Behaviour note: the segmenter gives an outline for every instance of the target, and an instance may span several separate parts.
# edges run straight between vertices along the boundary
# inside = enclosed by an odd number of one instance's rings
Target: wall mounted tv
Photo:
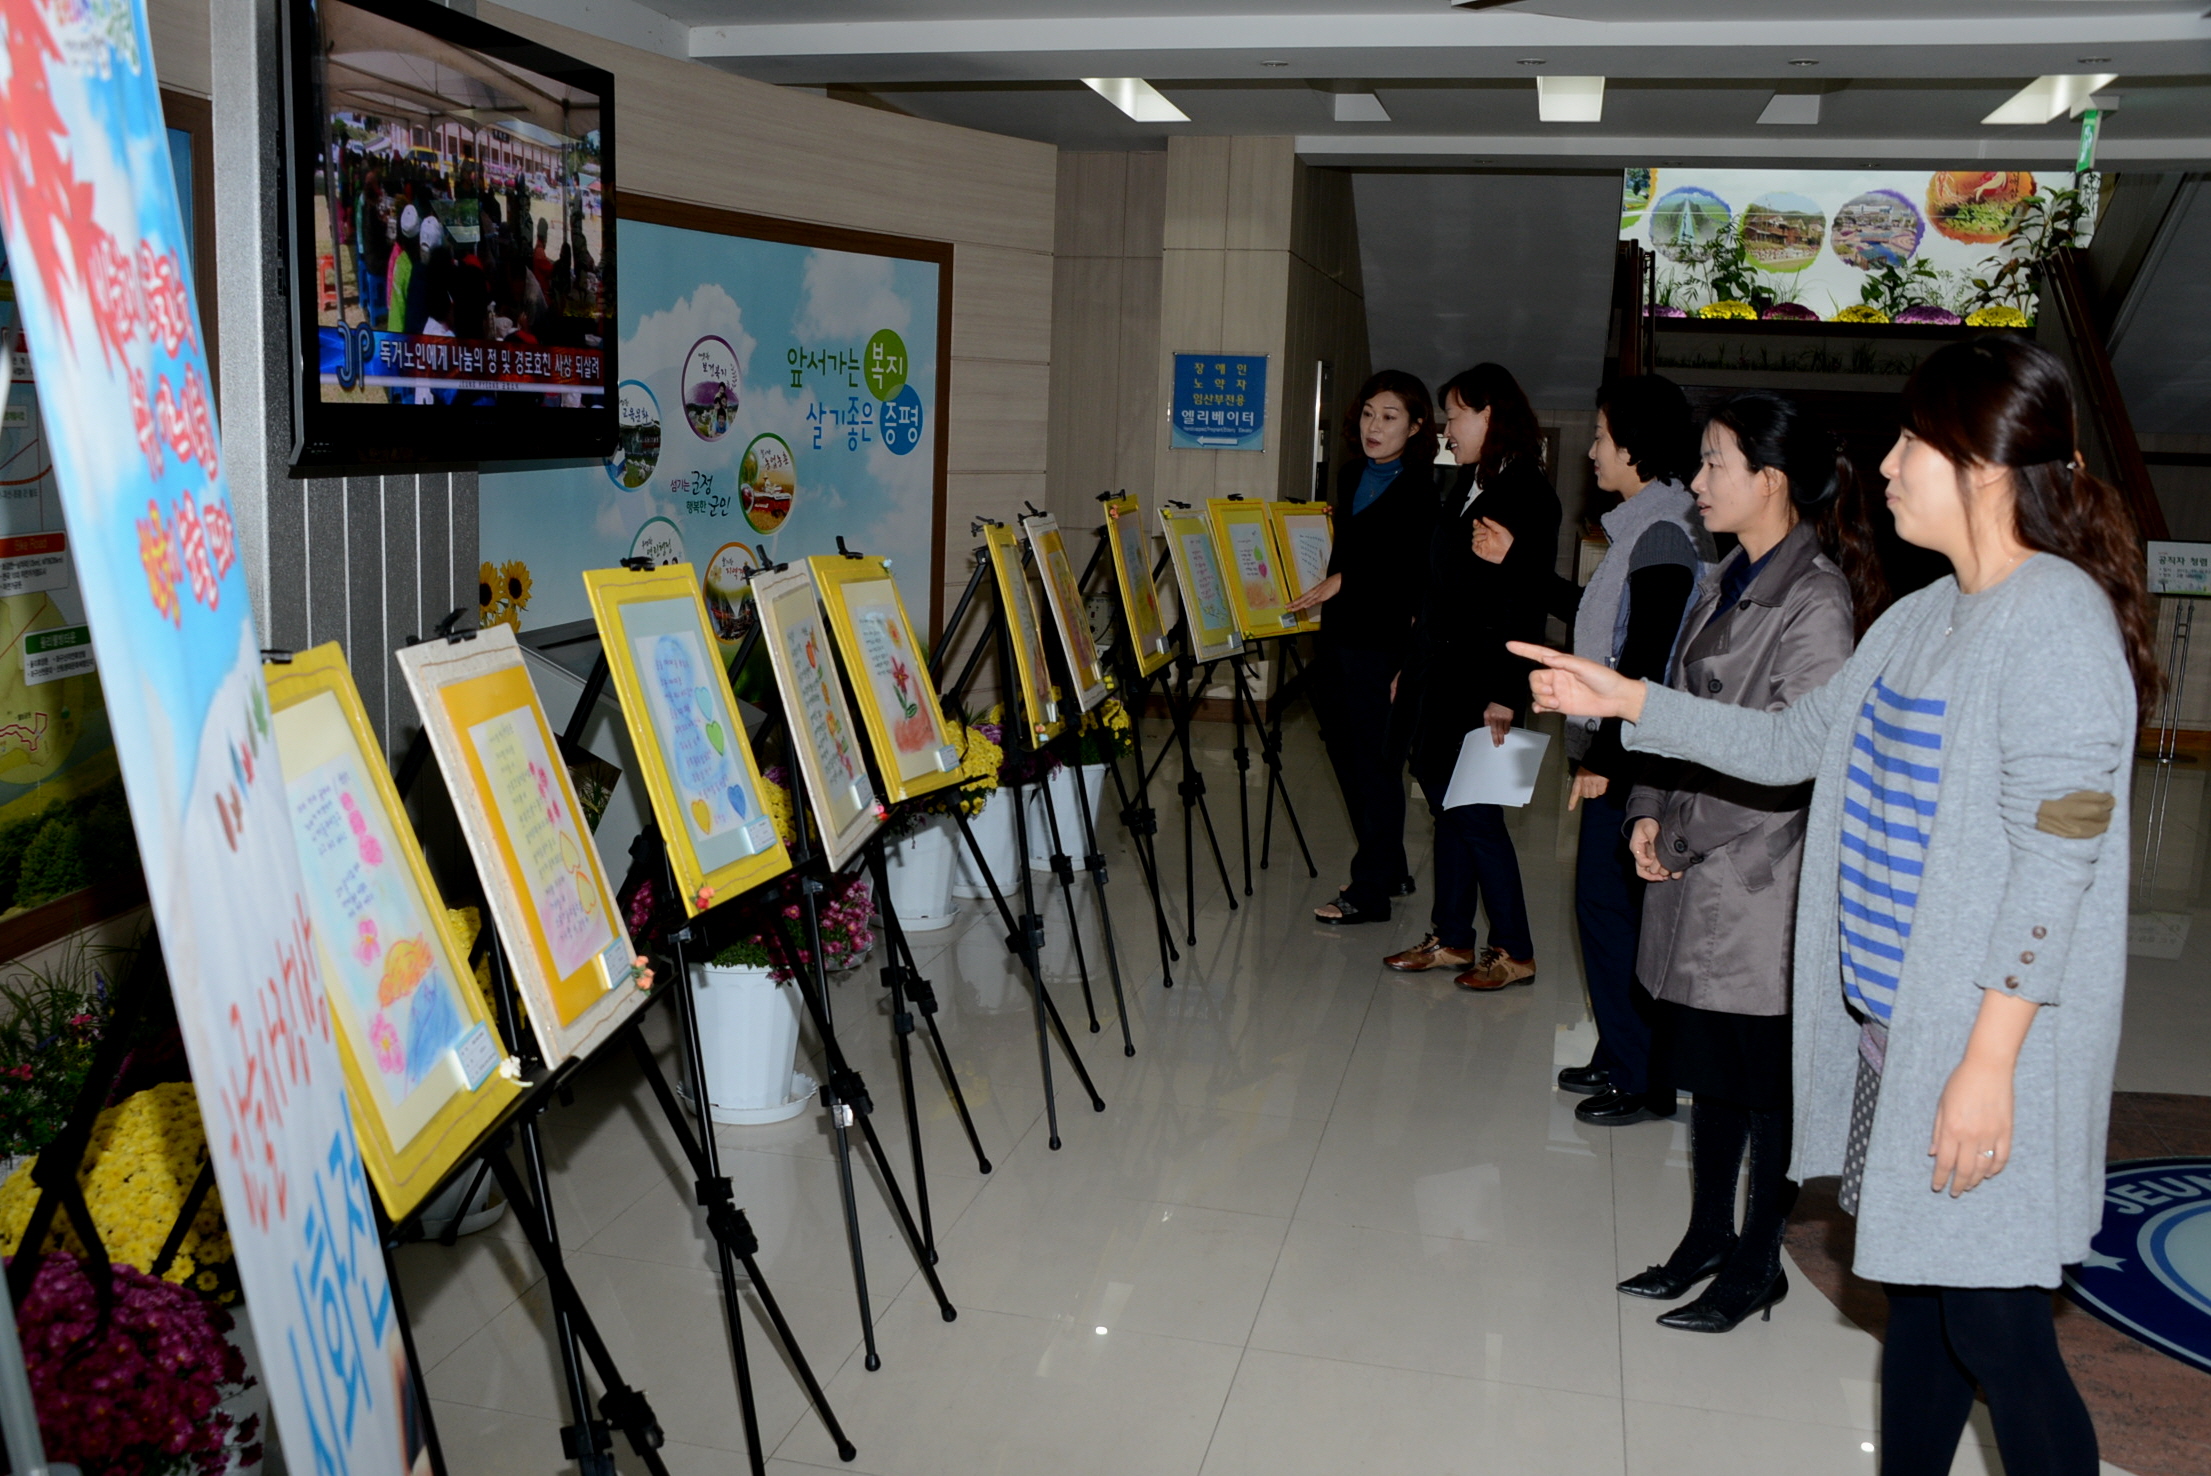
[[[608,73],[428,0],[291,0],[287,7],[289,242],[294,352],[292,461],[296,472],[605,457],[615,441],[613,82]]]

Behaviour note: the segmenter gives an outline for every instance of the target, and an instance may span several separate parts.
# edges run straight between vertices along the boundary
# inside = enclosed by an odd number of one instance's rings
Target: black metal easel
[[[556,1231],[538,1119],[581,1062],[573,1060],[535,1084],[518,1111],[488,1138],[480,1153],[514,1210],[553,1294],[555,1330],[573,1422],[562,1430],[563,1449],[586,1476],[614,1476],[610,1426],[620,1427],[654,1476],[666,1471],[657,1453],[665,1438],[643,1393],[626,1385],[564,1265]],[[857,1449],[844,1433],[757,1263],[758,1240],[719,1167],[717,1146],[710,1130],[695,1137],[641,1033],[642,1011],[622,1031],[695,1172],[694,1191],[718,1248],[724,1309],[751,1472],[764,1476],[766,1455],[758,1423],[735,1270],[741,1263],[797,1374],[844,1461],[854,1459]],[[520,1018],[491,909],[484,904],[479,940],[490,961],[494,997],[508,1045],[542,1072],[546,1063]],[[694,1081],[703,1083],[702,1057],[694,1006],[678,949],[675,978],[657,992],[674,1000],[678,1039]],[[573,752],[607,677],[603,654],[561,738],[564,755]],[[425,732],[418,730],[395,776],[402,799],[420,773],[430,752]],[[605,1420],[593,1420],[578,1345],[607,1391],[597,1405]],[[476,634],[460,628],[465,606],[442,619],[434,636],[454,645]],[[510,1131],[521,1143],[528,1174],[527,1185],[507,1155]]]
[[[819,932],[818,897],[823,882],[810,875],[797,880],[811,946],[810,969],[785,934],[780,909],[772,909],[774,939],[822,1042],[829,1066],[820,1095],[831,1122],[868,1371],[881,1369],[868,1294],[848,1131],[857,1124],[873,1156],[890,1203],[946,1322],[957,1318],[934,1269],[935,1253],[916,1225],[871,1119],[872,1104],[860,1074],[851,1068],[838,1042],[828,1003],[826,971]],[[665,930],[677,979],[674,988],[685,1069],[702,1125],[694,1147],[681,1108],[641,1040],[637,1045],[638,1058],[701,1176],[696,1188],[725,1261],[725,1295],[731,1294],[726,1268],[733,1250],[722,1231],[739,1229],[716,1206],[733,1209],[729,1181],[720,1174],[694,999],[690,997],[685,950],[720,904]],[[632,847],[632,874],[655,874],[672,907],[683,906],[670,859],[656,825],[648,825]],[[610,673],[602,646],[561,739],[564,754],[575,752]],[[649,573],[652,559],[623,559],[622,568]],[[730,1310],[734,1337],[736,1308]]]
[[[1049,1045],[1050,1035],[1055,1032],[1095,1111],[1106,1110],[1045,983],[1042,970],[1043,921],[1035,906],[1033,878],[1026,864],[1028,837],[1023,781],[1007,785],[1015,825],[1022,912],[1015,917],[964,812],[956,805],[950,813],[1007,931],[1004,945],[1020,960],[1030,979],[1035,1012],[1039,1062],[1045,1097],[1049,1147],[1056,1152],[1061,1146]],[[954,682],[941,689],[942,700],[952,703],[962,691],[985,650],[995,650],[1006,674],[1015,670],[1010,631],[1004,612],[995,600],[983,637]],[[931,674],[942,681],[939,665],[979,592],[992,575],[987,549],[980,549],[976,566],[937,644]],[[1026,724],[1010,720],[1001,726],[1009,761],[1020,752],[1035,752]],[[1017,774],[1022,766],[1008,763]]]

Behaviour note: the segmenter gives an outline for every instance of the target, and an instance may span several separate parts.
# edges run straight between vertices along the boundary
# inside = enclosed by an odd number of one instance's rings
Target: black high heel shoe
[[[1674,1271],[1671,1259],[1665,1265],[1655,1265],[1617,1284],[1617,1290],[1624,1294],[1656,1300],[1678,1300],[1699,1282],[1716,1275],[1736,1249],[1736,1238],[1730,1235],[1701,1263],[1685,1271]]]
[[[1771,1281],[1747,1294],[1731,1290],[1724,1294],[1717,1282],[1694,1302],[1661,1315],[1656,1320],[1659,1325],[1688,1331],[1717,1334],[1731,1331],[1753,1313],[1762,1314],[1762,1320],[1770,1321],[1772,1307],[1788,1295],[1789,1286],[1785,1271],[1777,1269]]]

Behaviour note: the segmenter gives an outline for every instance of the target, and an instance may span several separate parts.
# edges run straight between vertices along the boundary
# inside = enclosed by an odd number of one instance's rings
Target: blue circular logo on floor
[[[2086,1260],[2066,1273],[2066,1288],[2074,1300],[2111,1325],[2186,1362],[2211,1372],[2211,1157],[2142,1159],[2111,1166],[2107,1171],[2104,1220]]]

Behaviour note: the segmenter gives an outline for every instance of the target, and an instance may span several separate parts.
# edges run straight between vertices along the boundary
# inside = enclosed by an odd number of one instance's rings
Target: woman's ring
[[[1980,1156],[1987,1158],[1992,1158],[1996,1156],[1996,1150],[1992,1148],[1983,1150]]]

